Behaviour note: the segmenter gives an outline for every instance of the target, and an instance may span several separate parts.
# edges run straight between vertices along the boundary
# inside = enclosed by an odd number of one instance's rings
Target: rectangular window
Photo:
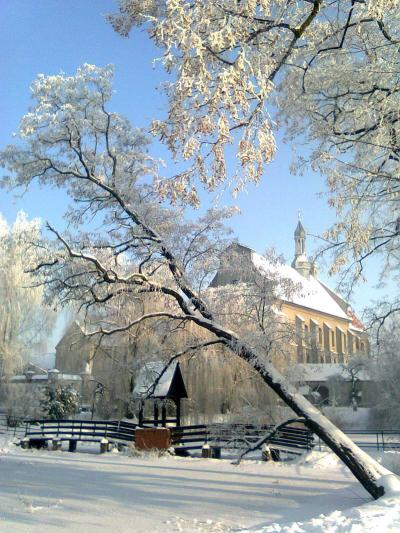
[[[351,332],[349,330],[348,335],[348,352],[350,355],[353,354],[354,346],[354,338]]]
[[[303,359],[305,363],[309,363],[311,362],[311,358],[310,343],[309,329],[308,325],[304,325],[304,333],[303,346],[304,350]]]
[[[302,363],[303,361],[304,352],[303,347],[303,324],[304,320],[300,317],[296,315],[295,322],[296,333],[297,343],[297,350],[298,362]]]
[[[319,331],[318,322],[312,319],[310,321],[309,345],[309,355],[308,362],[313,363],[318,363],[318,351]]]
[[[342,331],[341,329],[337,327],[336,330],[336,334],[337,352],[339,354],[343,354],[343,336]]]
[[[324,348],[325,352],[329,352],[330,350],[330,330],[331,328],[326,324],[324,324],[323,328],[324,344]]]

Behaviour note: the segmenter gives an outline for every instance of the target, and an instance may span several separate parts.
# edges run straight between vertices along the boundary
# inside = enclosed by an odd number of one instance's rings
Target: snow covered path
[[[226,531],[243,527],[255,530],[274,522],[302,521],[317,515],[356,506],[369,500],[367,493],[341,468],[337,470],[313,468],[309,465],[297,466],[250,462],[235,467],[227,461],[177,458],[156,458],[140,459],[118,454],[99,454],[16,450],[10,447],[10,453],[0,453],[0,531],[52,532],[61,530],[79,532],[104,531],[121,532]]]

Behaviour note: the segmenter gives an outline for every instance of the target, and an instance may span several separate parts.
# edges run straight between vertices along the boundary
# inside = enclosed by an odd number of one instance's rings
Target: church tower
[[[298,223],[294,233],[295,247],[295,255],[291,266],[301,274],[302,276],[307,277],[309,276],[312,270],[312,265],[308,259],[306,255],[306,233],[304,228],[299,217]]]

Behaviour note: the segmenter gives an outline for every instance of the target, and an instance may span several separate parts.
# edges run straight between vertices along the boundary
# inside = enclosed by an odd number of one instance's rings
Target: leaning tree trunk
[[[379,481],[382,476],[390,472],[362,450],[327,418],[313,405],[281,376],[272,365],[268,368],[257,364],[253,365],[263,379],[296,414],[304,418],[304,424],[313,432],[342,460],[367,491],[376,499],[384,494],[384,489]]]
[[[169,268],[180,289],[193,306],[189,305],[187,300],[180,297],[175,297],[179,306],[189,319],[201,327],[211,332],[237,355],[251,365],[258,373],[266,384],[300,417],[304,418],[304,424],[322,440],[346,465],[365,489],[376,499],[384,494],[384,487],[380,478],[391,473],[362,450],[348,437],[331,422],[277,371],[272,363],[259,356],[250,346],[243,342],[237,334],[214,321],[211,313],[204,302],[196,296],[187,282],[178,262],[172,253],[166,247],[162,247],[162,255],[167,259]],[[170,288],[167,294],[171,294]]]
[[[184,271],[177,259],[158,234],[144,223],[137,214],[127,207],[123,199],[113,191],[113,196],[132,220],[137,224],[153,239],[160,244],[160,253],[166,261],[179,290],[164,286],[158,286],[156,290],[173,297],[184,314],[182,318],[192,321],[202,328],[212,333],[236,354],[252,366],[259,374],[267,385],[299,416],[303,418],[305,425],[319,437],[347,466],[366,490],[376,499],[384,494],[384,488],[379,479],[390,472],[374,460],[354,443],[301,394],[276,370],[272,364],[259,357],[247,344],[241,341],[238,335],[214,321],[213,316],[206,304],[201,298],[197,296],[186,279]]]
[[[304,424],[313,432],[340,458],[366,490],[376,499],[384,494],[384,488],[380,480],[385,475],[391,473],[362,450],[301,394],[282,376],[270,362],[261,361],[257,354],[247,345],[242,343],[236,334],[214,322],[202,319],[195,320],[198,324],[212,332],[218,337],[224,339],[224,343],[236,354],[252,366],[258,373],[266,384],[300,417],[304,418]]]

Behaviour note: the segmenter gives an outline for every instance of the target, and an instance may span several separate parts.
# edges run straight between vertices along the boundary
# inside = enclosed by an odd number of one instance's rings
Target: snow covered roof
[[[48,377],[47,373],[45,374],[34,374],[28,379],[26,374],[16,375],[12,377],[9,381],[12,383],[25,383],[29,381],[47,381]],[[29,373],[28,371],[27,374]]]
[[[48,381],[51,374],[57,373],[57,381],[82,381],[82,376],[75,374],[67,374],[59,373],[59,370],[53,369],[43,374],[35,374],[31,372],[33,371],[28,371],[27,374],[31,374],[30,378],[28,379],[26,374],[22,374],[13,376],[9,381],[13,383],[33,381]]]
[[[179,397],[187,397],[187,395],[180,369],[179,364],[174,363],[169,366],[160,379],[150,397],[166,398],[164,397],[175,397],[176,389],[181,388]],[[133,390],[133,396],[146,396],[156,380],[162,373],[165,367],[165,363],[159,361],[146,363],[140,370]]]
[[[11,378],[10,377],[10,382],[25,382],[26,380],[26,376],[24,375],[16,375]]]
[[[349,327],[349,330],[359,334],[365,332],[365,328],[357,327],[352,323],[351,324]]]
[[[278,279],[289,280],[298,290],[293,291],[289,295],[282,293],[277,296],[284,301],[337,317],[350,321],[347,315],[325,288],[316,278],[311,275],[307,278],[298,273],[295,269],[286,264],[273,262],[253,251],[251,257],[253,263],[259,271]]]
[[[349,380],[350,375],[345,366],[341,364],[308,364],[300,364],[294,365],[291,370],[296,377],[296,381],[326,381],[335,376],[339,376]],[[357,372],[357,378],[363,381],[372,381],[367,369],[363,368]]]
[[[68,374],[60,373],[58,377],[59,380],[74,381],[81,381],[82,379],[83,378],[79,375],[75,374]]]
[[[22,371],[25,375],[28,371],[34,374],[46,374],[47,370],[43,368],[36,363],[31,361],[29,361],[24,367]]]
[[[358,332],[365,332],[365,326],[361,321],[356,315],[354,311],[344,299],[337,293],[332,289],[323,283],[324,282],[318,281],[323,287],[333,298],[347,315],[351,321],[350,328]]]

